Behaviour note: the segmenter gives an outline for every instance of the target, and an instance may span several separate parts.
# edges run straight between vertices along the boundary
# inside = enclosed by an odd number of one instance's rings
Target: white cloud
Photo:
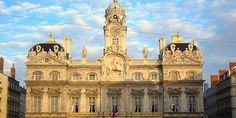
[[[43,35],[41,34],[35,34],[37,33],[32,34],[28,34],[24,33],[26,34],[18,34],[12,35],[8,34],[8,37],[12,39],[19,40],[23,40],[28,39],[33,40],[37,39],[35,40],[39,39],[42,39],[43,37]]]
[[[63,8],[61,6],[57,6],[53,5],[54,6],[41,7],[31,10],[30,13],[33,13],[46,14],[55,12],[58,13],[63,11]]]
[[[8,8],[8,11],[11,12],[22,12],[27,11],[38,8],[40,5],[36,4],[33,4],[28,2],[24,2],[19,5],[12,6]]]
[[[6,8],[5,9],[5,5],[3,1],[0,1],[0,14],[8,14],[8,12]]]
[[[10,42],[0,42],[0,46],[1,48],[6,50],[9,49],[16,49],[14,50],[26,48],[30,46],[32,44],[29,42],[19,42],[14,41]]]

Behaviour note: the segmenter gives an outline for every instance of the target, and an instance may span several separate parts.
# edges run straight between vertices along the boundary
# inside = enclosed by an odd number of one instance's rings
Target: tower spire
[[[114,0],[114,3],[117,3],[118,1],[119,0]]]

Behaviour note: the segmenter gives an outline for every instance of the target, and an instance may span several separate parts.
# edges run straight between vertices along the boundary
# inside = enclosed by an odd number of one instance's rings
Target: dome
[[[117,0],[113,0],[115,1],[110,5],[108,6],[106,10],[106,14],[118,14],[116,13],[120,14],[125,15],[125,9],[119,4]]]
[[[56,43],[55,38],[53,41],[52,36],[53,38],[51,31],[49,35],[49,39],[48,41],[44,43],[40,43],[33,46],[30,50],[30,52],[36,52],[36,54],[42,52],[46,52],[46,53],[50,52],[49,53],[53,52],[57,54],[58,52],[62,52],[66,51],[64,49],[60,44]]]

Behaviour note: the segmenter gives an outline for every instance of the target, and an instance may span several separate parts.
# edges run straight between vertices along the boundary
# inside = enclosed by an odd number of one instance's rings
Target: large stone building
[[[209,118],[235,118],[236,116],[236,62],[231,62],[229,65],[230,69],[229,71],[227,70],[220,70],[219,72],[219,76],[217,75],[213,75],[211,76],[211,80],[212,86],[205,92],[204,93],[204,101],[205,101],[204,105],[206,113],[206,114],[208,117]]]
[[[25,104],[23,103],[20,104],[20,99],[19,99],[21,94],[24,94],[25,96],[25,93],[22,93],[20,89],[19,80],[18,82],[15,78],[15,72],[14,63],[11,69],[11,76],[9,76],[3,73],[4,65],[4,60],[1,56],[0,58],[0,118],[19,118],[20,116],[20,109],[21,105],[25,106]],[[25,89],[23,88],[21,89],[25,91]],[[23,113],[21,114],[26,114],[24,113]]]
[[[48,118],[59,117],[63,118],[88,117],[112,117],[112,112],[116,111],[116,117],[167,117],[195,117],[199,118],[204,117],[203,112],[203,93],[202,66],[203,64],[201,52],[195,41],[192,43],[187,43],[182,40],[179,34],[171,36],[172,43],[166,45],[164,37],[160,39],[160,54],[158,59],[148,59],[148,48],[143,49],[143,59],[131,59],[127,53],[126,43],[127,27],[125,20],[125,9],[115,0],[105,11],[104,38],[104,46],[103,55],[95,61],[87,61],[87,51],[85,47],[82,51],[81,60],[71,60],[71,39],[65,38],[63,44],[56,43],[51,34],[47,42],[34,45],[30,50],[28,54],[27,69],[27,78],[26,83],[27,87],[26,114],[26,118],[36,118],[43,117]]]

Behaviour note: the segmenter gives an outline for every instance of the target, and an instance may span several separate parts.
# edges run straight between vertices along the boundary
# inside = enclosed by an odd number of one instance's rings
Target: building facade
[[[216,75],[211,76],[211,81],[212,85],[204,94],[204,101],[205,101],[204,105],[206,113],[206,114],[208,117],[209,118],[223,118],[221,117],[230,118],[235,118],[236,116],[236,62],[232,62],[230,63],[229,64],[230,70],[221,70],[219,71],[219,75],[220,76]],[[211,103],[213,104],[209,104],[209,101],[213,102]],[[214,100],[211,98],[214,97]]]
[[[19,99],[21,94],[24,94],[25,96],[25,93],[21,93],[20,89],[19,80],[18,82],[15,78],[15,72],[14,63],[11,69],[11,76],[10,76],[3,74],[3,68],[4,60],[1,56],[0,58],[0,68],[1,66],[0,75],[0,117],[3,118],[19,118],[20,116],[20,99]]]
[[[26,102],[26,99],[25,101],[26,97],[26,91],[25,87],[21,87],[20,85],[20,107],[18,108],[20,108],[19,112],[19,116],[21,116],[18,118],[25,118],[25,114],[26,104],[25,106]]]
[[[202,69],[203,62],[201,52],[195,41],[192,43],[187,43],[182,40],[179,34],[171,36],[172,43],[166,45],[164,37],[160,39],[160,54],[158,59],[148,59],[148,48],[143,48],[143,59],[130,59],[127,53],[126,43],[127,27],[125,20],[125,9],[115,0],[105,11],[104,36],[104,46],[103,55],[96,60],[92,61],[87,60],[87,51],[85,47],[82,51],[81,60],[71,60],[71,39],[67,38],[63,39],[63,45],[56,43],[51,34],[47,42],[34,45],[30,50],[28,54],[27,69],[27,77],[26,84],[27,88],[26,95],[26,118],[36,118],[41,117],[50,118],[59,117],[57,118],[98,117],[110,117],[115,113],[116,117],[161,117],[179,117],[183,118],[191,117],[195,117],[199,118],[204,117],[203,112],[203,90]]]

